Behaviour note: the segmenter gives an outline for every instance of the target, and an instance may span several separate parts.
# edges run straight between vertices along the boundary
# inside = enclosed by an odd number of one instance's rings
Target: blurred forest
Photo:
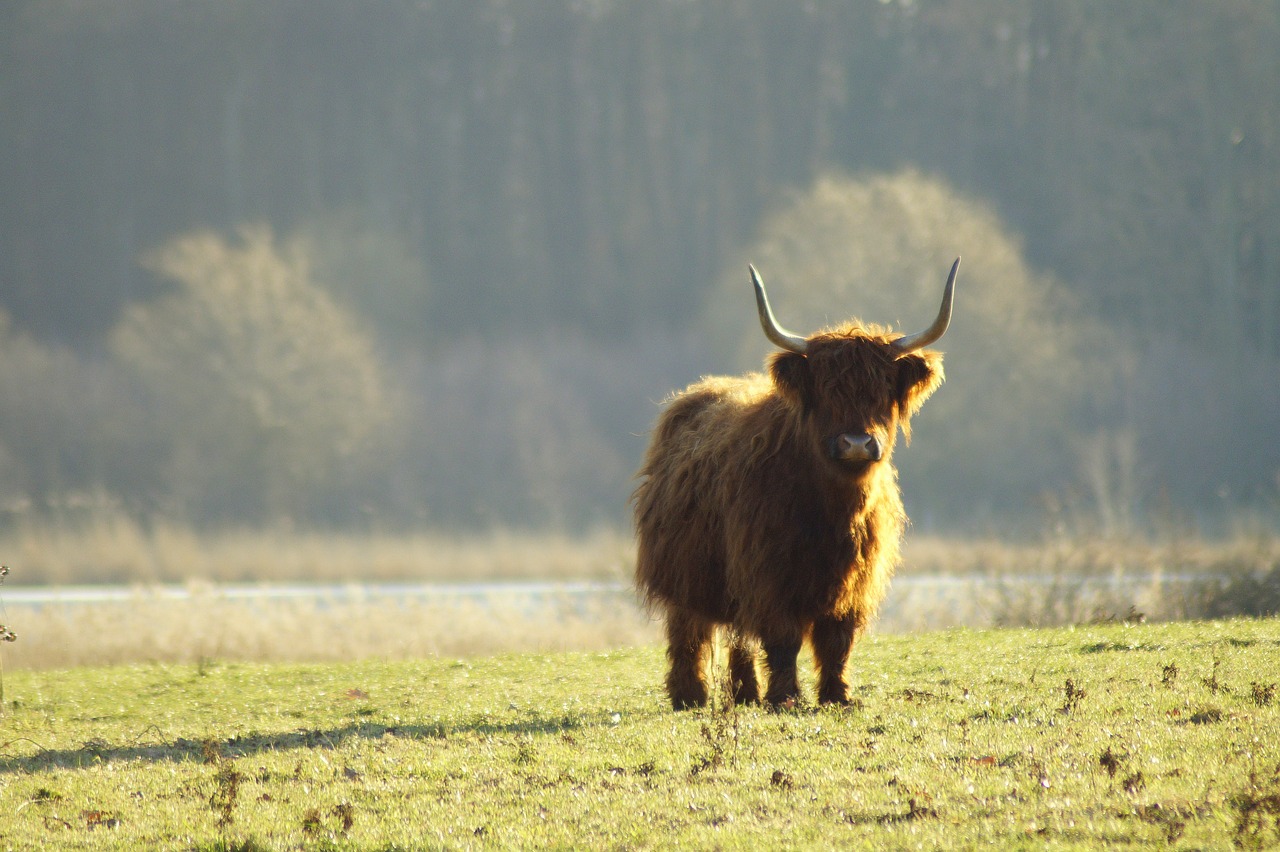
[[[782,323],[803,332],[853,315],[914,330],[932,317],[950,259],[963,256],[944,387],[924,410],[899,458],[910,514],[926,530],[1000,529],[1064,518],[1119,532],[1158,522],[1209,528],[1245,510],[1275,517],[1280,491],[1280,4],[1273,1],[865,0],[776,4],[770,0],[10,0],[0,5],[0,505],[7,523],[109,509],[206,528],[278,525],[362,529],[625,526],[633,473],[662,397],[703,373],[757,367],[770,349],[754,321],[746,263],[760,267]]]

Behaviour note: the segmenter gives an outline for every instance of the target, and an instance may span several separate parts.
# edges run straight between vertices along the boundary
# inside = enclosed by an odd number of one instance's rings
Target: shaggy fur
[[[942,355],[926,350],[895,359],[887,330],[850,324],[810,337],[807,355],[779,352],[770,357],[768,374],[706,378],[673,397],[660,417],[639,476],[633,504],[638,541],[637,586],[650,607],[665,614],[670,667],[666,688],[675,709],[707,703],[706,663],[717,626],[730,628],[729,668],[737,702],[759,701],[755,643],[763,645],[768,681],[765,700],[774,706],[799,699],[796,657],[806,639],[816,658],[819,702],[848,703],[845,668],[851,646],[878,609],[898,560],[905,518],[891,453],[899,430],[909,439],[909,418],[943,380]],[[871,434],[883,447],[880,460],[853,462],[833,459],[829,442],[842,433]]]

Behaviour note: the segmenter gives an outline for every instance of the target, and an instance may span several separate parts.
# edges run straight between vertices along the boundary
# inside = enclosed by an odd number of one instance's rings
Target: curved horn
[[[935,342],[943,336],[947,330],[951,319],[954,285],[960,260],[958,256],[951,268],[945,287],[941,306],[938,314],[932,325],[923,331],[904,336],[892,342],[891,346],[896,350],[896,357],[901,357],[925,347]]]
[[[749,265],[750,276],[754,285],[759,316],[762,327],[768,339],[781,349],[802,355],[807,352],[808,344],[805,338],[785,330],[778,323],[768,302],[763,283],[757,271],[753,265]]]

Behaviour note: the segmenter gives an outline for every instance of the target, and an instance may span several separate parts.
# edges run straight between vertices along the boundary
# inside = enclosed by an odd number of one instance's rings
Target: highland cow
[[[706,378],[672,397],[656,425],[633,500],[638,543],[637,587],[650,607],[665,614],[669,667],[666,690],[676,710],[707,704],[707,660],[718,627],[729,628],[728,676],[736,703],[760,701],[755,649],[762,644],[768,681],[764,701],[778,707],[800,699],[796,662],[804,641],[810,641],[816,665],[818,702],[844,704],[850,702],[845,670],[851,647],[877,611],[896,566],[906,518],[891,457],[899,429],[910,440],[909,419],[943,381],[942,355],[923,349],[942,337],[950,321],[958,258],[950,270],[938,316],[927,330],[905,336],[854,321],[803,338],[778,326],[756,269],[750,266],[761,324],[768,339],[782,350],[769,358],[767,374]]]

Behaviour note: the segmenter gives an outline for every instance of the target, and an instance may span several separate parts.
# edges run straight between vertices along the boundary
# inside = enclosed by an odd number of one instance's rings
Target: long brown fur
[[[849,650],[879,607],[897,563],[906,518],[891,457],[898,430],[909,439],[909,418],[943,380],[942,355],[925,350],[895,359],[887,330],[850,324],[812,336],[805,356],[783,351],[770,357],[768,373],[706,378],[672,397],[655,427],[633,500],[638,541],[637,586],[650,607],[666,615],[668,634],[668,694],[676,709],[707,703],[706,662],[718,626],[731,628],[730,668],[737,701],[759,700],[752,640],[763,644],[768,678],[767,702],[781,704],[800,697],[794,662],[803,641],[812,644],[818,671],[818,701],[847,703],[848,689],[844,674]],[[883,448],[881,459],[870,462],[836,461],[825,448],[832,437],[846,432],[875,434]]]

